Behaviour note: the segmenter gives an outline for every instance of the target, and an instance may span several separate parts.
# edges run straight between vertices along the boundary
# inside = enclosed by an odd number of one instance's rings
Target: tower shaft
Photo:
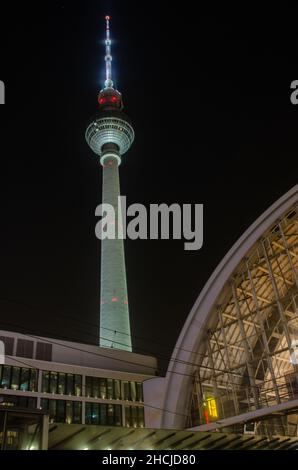
[[[123,239],[118,236],[118,220],[122,221],[121,211],[118,210],[118,198],[120,194],[119,172],[118,168],[119,160],[119,156],[110,152],[104,158],[102,162],[103,168],[103,185],[102,202],[110,205],[114,208],[115,214],[115,239],[103,239],[101,243],[101,299],[100,322],[100,345],[106,347],[112,347],[125,350],[132,351],[128,301],[125,263]]]

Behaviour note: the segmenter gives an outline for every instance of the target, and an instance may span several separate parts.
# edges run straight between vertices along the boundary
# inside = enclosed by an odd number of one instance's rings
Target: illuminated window
[[[55,394],[57,394],[57,390],[58,376],[56,372],[50,372],[50,393]]]
[[[217,418],[218,416],[217,408],[216,404],[216,400],[212,397],[208,397],[206,401],[207,401],[207,405],[209,417],[212,418]]]
[[[93,377],[92,380],[92,397],[97,398],[99,397],[100,379],[99,378]]]
[[[30,369],[30,391],[37,391],[37,370],[35,369]]]
[[[136,401],[136,383],[134,382],[130,382],[130,398],[132,401]]]
[[[121,426],[122,424],[122,406],[120,405],[114,405],[114,425],[117,426]]]
[[[115,425],[114,424],[114,406],[112,405],[107,405],[107,424],[111,426]]]
[[[124,396],[124,400],[128,400],[132,399],[130,397],[130,391],[129,382],[125,381],[123,383],[123,390]]]
[[[138,427],[144,427],[144,409],[143,407],[139,407],[137,408],[138,412]]]
[[[82,376],[76,374],[75,377],[75,396],[81,396],[82,394]]]
[[[131,419],[132,425],[133,427],[137,427],[138,425],[138,411],[136,406],[132,406],[131,409]]]
[[[106,380],[105,378],[101,378],[100,381],[100,398],[105,399],[106,399],[107,395],[107,385]]]
[[[61,373],[60,371],[58,378],[58,393],[61,394],[65,394],[65,384],[66,380],[65,373]]]
[[[36,391],[36,382],[37,370],[35,369],[23,368],[12,366],[0,366],[0,388],[27,391]]]
[[[74,375],[72,374],[67,374],[66,379],[66,394],[69,395],[73,395],[74,393]]]
[[[85,423],[88,424],[103,425],[118,426],[122,426],[122,409],[121,405],[106,404],[100,403],[86,403],[85,408]]]
[[[72,424],[73,420],[73,408],[72,403],[71,401],[67,401],[66,404],[66,418],[65,420],[67,424]]]
[[[7,406],[15,406],[23,408],[36,408],[37,406],[37,399],[35,398],[23,396],[2,395],[0,395],[0,405]]]
[[[91,423],[94,424],[99,424],[99,404],[95,403],[92,404],[92,408]]]
[[[73,402],[73,423],[76,424],[80,424],[82,420],[82,403],[80,402]]]
[[[43,371],[42,376],[42,392],[45,393],[49,393],[49,375],[50,375],[48,371]]]
[[[137,400],[138,401],[143,402],[143,390],[142,383],[137,382],[136,384]]]
[[[20,390],[24,391],[28,391],[29,387],[29,369],[24,368],[23,367],[21,371],[20,386]]]
[[[1,386],[1,388],[10,388],[11,366],[3,366],[2,369]]]
[[[125,426],[130,427],[144,427],[144,409],[143,407],[135,406],[125,406]]]
[[[108,399],[112,399],[114,398],[113,387],[113,380],[111,379],[107,379],[107,397]]]
[[[92,391],[92,377],[88,377],[87,375],[85,383],[85,396],[90,397],[92,392],[91,389]]]
[[[20,368],[18,367],[12,367],[11,385],[10,388],[14,390],[18,390],[19,388],[20,382],[19,384],[20,378]]]
[[[121,390],[120,381],[118,380],[114,380],[114,398],[118,400],[121,399]]]

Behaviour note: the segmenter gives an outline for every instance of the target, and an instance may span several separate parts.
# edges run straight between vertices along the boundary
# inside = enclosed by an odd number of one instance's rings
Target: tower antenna
[[[112,73],[112,59],[111,50],[110,29],[110,16],[106,14],[105,18],[106,22],[106,40],[105,38],[106,52],[105,58],[106,66],[106,73],[105,88],[113,88]]]

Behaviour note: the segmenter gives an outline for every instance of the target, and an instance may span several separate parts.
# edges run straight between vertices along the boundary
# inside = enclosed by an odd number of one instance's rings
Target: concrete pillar
[[[103,171],[103,187],[102,202],[110,204],[113,206],[115,213],[115,220],[111,223],[115,223],[115,239],[104,239],[101,243],[101,290],[100,331],[100,346],[125,350],[132,351],[128,301],[125,264],[123,240],[118,238],[118,217],[121,221],[121,214],[118,213],[118,198],[120,195],[119,172],[118,168],[119,162],[119,156],[110,152],[102,159]]]

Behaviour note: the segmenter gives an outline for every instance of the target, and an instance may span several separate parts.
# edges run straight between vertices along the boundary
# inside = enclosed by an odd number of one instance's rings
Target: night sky
[[[100,270],[100,243],[93,233],[97,219],[93,213],[101,200],[101,167],[84,140],[86,124],[97,109],[97,93],[104,83],[104,15],[110,13],[113,44],[113,72],[117,88],[122,92],[126,110],[134,124],[137,139],[120,167],[121,191],[129,203],[200,203],[204,203],[204,245],[200,251],[184,251],[184,241],[125,241],[129,301],[133,340],[136,351],[153,354],[166,361],[195,299],[222,257],[249,225],[271,204],[297,183],[298,107],[290,103],[290,83],[298,77],[298,44],[297,11],[274,9],[264,15],[255,9],[194,10],[194,2],[150,2],[83,0],[83,1],[22,2],[4,8],[1,3],[0,36],[0,79],[6,83],[6,105],[0,107],[1,205],[0,328],[96,344],[98,335]]]

